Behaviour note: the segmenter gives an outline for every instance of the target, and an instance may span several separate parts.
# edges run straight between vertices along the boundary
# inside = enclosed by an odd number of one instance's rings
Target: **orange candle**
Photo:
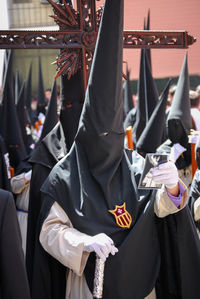
[[[132,126],[130,126],[126,128],[126,133],[128,144],[128,148],[132,150],[134,150],[134,147],[132,135]]]

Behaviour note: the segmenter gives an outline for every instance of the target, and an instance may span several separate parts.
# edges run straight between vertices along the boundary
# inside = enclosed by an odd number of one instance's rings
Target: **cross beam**
[[[94,50],[96,39],[97,33],[92,31],[93,32],[79,31],[38,31],[18,30],[20,31],[10,30],[8,31],[4,30],[0,32],[0,49],[64,49],[69,48],[73,49],[78,48],[80,49],[85,48],[88,50]],[[197,40],[186,32],[188,31],[166,31],[158,30],[160,31],[146,30],[136,30],[134,31],[124,31],[124,48],[152,48],[156,49],[171,48],[176,48],[180,49],[187,48]]]
[[[56,3],[51,0],[47,0],[53,6],[54,15],[51,16],[59,26],[60,30],[56,31],[48,31],[8,30],[0,31],[0,49],[60,49],[60,53],[55,62],[57,65],[57,70],[56,78],[62,74],[67,74],[69,79],[80,67],[83,69],[84,84],[86,89],[87,83],[88,71],[89,71],[95,46],[98,29],[102,13],[102,7],[96,10],[96,0],[77,0],[76,10],[65,0],[61,0],[62,3]],[[127,30],[129,31],[124,31],[124,48],[128,48],[132,49],[137,48],[173,49],[176,48],[180,49],[187,48],[197,40],[185,31],[155,31],[151,30],[133,31]]]

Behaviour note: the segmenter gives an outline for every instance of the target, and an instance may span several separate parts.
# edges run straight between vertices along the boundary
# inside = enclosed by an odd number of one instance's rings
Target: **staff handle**
[[[103,298],[103,289],[104,271],[105,263],[100,257],[96,255],[95,273],[94,278],[93,299],[94,298],[98,299]]]

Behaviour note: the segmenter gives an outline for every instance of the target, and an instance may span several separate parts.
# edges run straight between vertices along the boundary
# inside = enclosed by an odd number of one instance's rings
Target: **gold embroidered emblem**
[[[115,217],[116,222],[118,226],[125,228],[129,228],[132,222],[132,218],[131,216],[126,209],[126,203],[124,203],[124,204],[120,206],[116,205],[114,210],[109,210],[109,212],[113,214]]]

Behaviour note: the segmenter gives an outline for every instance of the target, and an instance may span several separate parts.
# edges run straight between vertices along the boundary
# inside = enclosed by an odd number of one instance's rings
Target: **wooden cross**
[[[52,5],[54,12],[53,18],[59,26],[60,30],[56,31],[38,31],[18,30],[0,31],[0,49],[60,49],[60,54],[55,63],[57,64],[57,72],[56,77],[62,74],[67,74],[69,78],[77,71],[79,67],[83,68],[84,85],[86,89],[87,83],[88,73],[91,63],[96,41],[97,34],[102,12],[102,7],[96,11],[96,0],[77,0],[77,11],[75,11],[71,5],[67,4],[66,0],[59,1],[63,3],[58,4],[51,0],[47,1]],[[157,31],[149,30],[135,31],[129,30],[124,32],[124,48],[162,48],[166,49],[179,48],[179,49],[188,48],[188,46],[193,44],[196,40],[193,36],[188,35],[187,31]]]

